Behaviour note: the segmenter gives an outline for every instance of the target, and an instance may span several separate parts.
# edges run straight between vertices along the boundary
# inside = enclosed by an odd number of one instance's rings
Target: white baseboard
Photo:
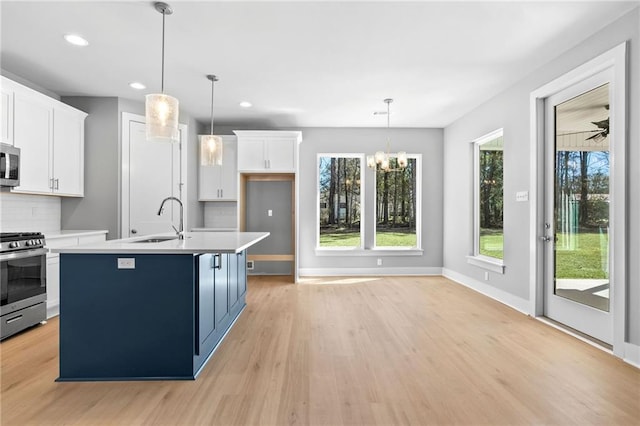
[[[438,267],[393,267],[383,268],[380,267],[376,268],[299,268],[299,276],[383,276],[414,276],[433,275],[437,276],[442,275],[442,268]]]
[[[54,317],[59,315],[59,310],[60,306],[59,303],[56,303],[51,305],[47,304],[47,319]]]
[[[526,300],[487,284],[443,267],[443,276],[493,299],[525,314],[530,316],[530,302]]]
[[[625,342],[625,347],[623,360],[628,363],[640,369],[640,346],[631,343]]]

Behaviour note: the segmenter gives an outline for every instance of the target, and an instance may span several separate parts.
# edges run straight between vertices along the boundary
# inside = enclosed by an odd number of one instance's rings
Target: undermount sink
[[[142,240],[133,241],[133,243],[155,243],[167,241],[172,240],[174,240],[178,238],[177,236],[166,236],[162,237],[155,237],[149,238]]]

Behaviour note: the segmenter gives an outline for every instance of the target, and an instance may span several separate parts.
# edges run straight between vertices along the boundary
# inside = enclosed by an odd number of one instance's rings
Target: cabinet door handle
[[[49,180],[49,188],[53,190],[54,188],[54,180],[55,179],[51,178]]]
[[[55,188],[53,189],[58,190],[59,188],[59,179],[56,178],[55,181]]]
[[[6,319],[6,324],[10,324],[11,323],[22,319],[23,317],[23,315],[21,314],[14,317],[7,320]]]
[[[213,268],[221,270],[222,269],[221,260],[221,254],[217,253],[219,254],[214,254],[213,258],[214,260],[214,264]]]
[[[220,198],[223,198],[223,189],[220,189]]]

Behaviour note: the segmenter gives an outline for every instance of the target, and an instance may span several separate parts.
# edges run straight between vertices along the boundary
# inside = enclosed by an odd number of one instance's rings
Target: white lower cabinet
[[[59,314],[60,302],[60,267],[59,254],[55,253],[47,253],[47,267],[46,271],[47,283],[47,319]],[[46,248],[57,248],[75,246],[90,243],[105,241],[107,231],[100,231],[99,235],[93,232],[83,235],[79,233],[72,236],[57,235],[53,236],[48,236],[45,232]]]

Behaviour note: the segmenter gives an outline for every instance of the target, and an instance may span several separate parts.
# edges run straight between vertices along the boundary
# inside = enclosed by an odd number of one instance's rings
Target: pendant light
[[[165,39],[165,19],[166,15],[170,15],[174,12],[167,3],[157,1],[154,5],[155,9],[162,14],[162,51],[161,94],[150,94],[146,95],[145,109],[146,125],[146,138],[150,141],[154,141],[179,142],[178,122],[179,118],[179,103],[177,99],[164,93],[164,73]]]
[[[386,153],[383,151],[378,151],[373,155],[367,155],[367,166],[372,169],[377,169],[378,167],[385,172],[401,170],[407,167],[408,162],[407,153],[403,151],[401,151],[396,154],[396,162],[399,169],[391,169],[390,164],[390,105],[394,100],[390,98],[384,99],[384,101],[387,105],[387,149]]]
[[[201,166],[207,166],[222,165],[223,144],[222,137],[213,135],[214,129],[213,125],[214,89],[214,83],[219,79],[214,75],[209,75],[205,76],[211,81],[211,112],[210,135],[199,135],[200,145]]]

